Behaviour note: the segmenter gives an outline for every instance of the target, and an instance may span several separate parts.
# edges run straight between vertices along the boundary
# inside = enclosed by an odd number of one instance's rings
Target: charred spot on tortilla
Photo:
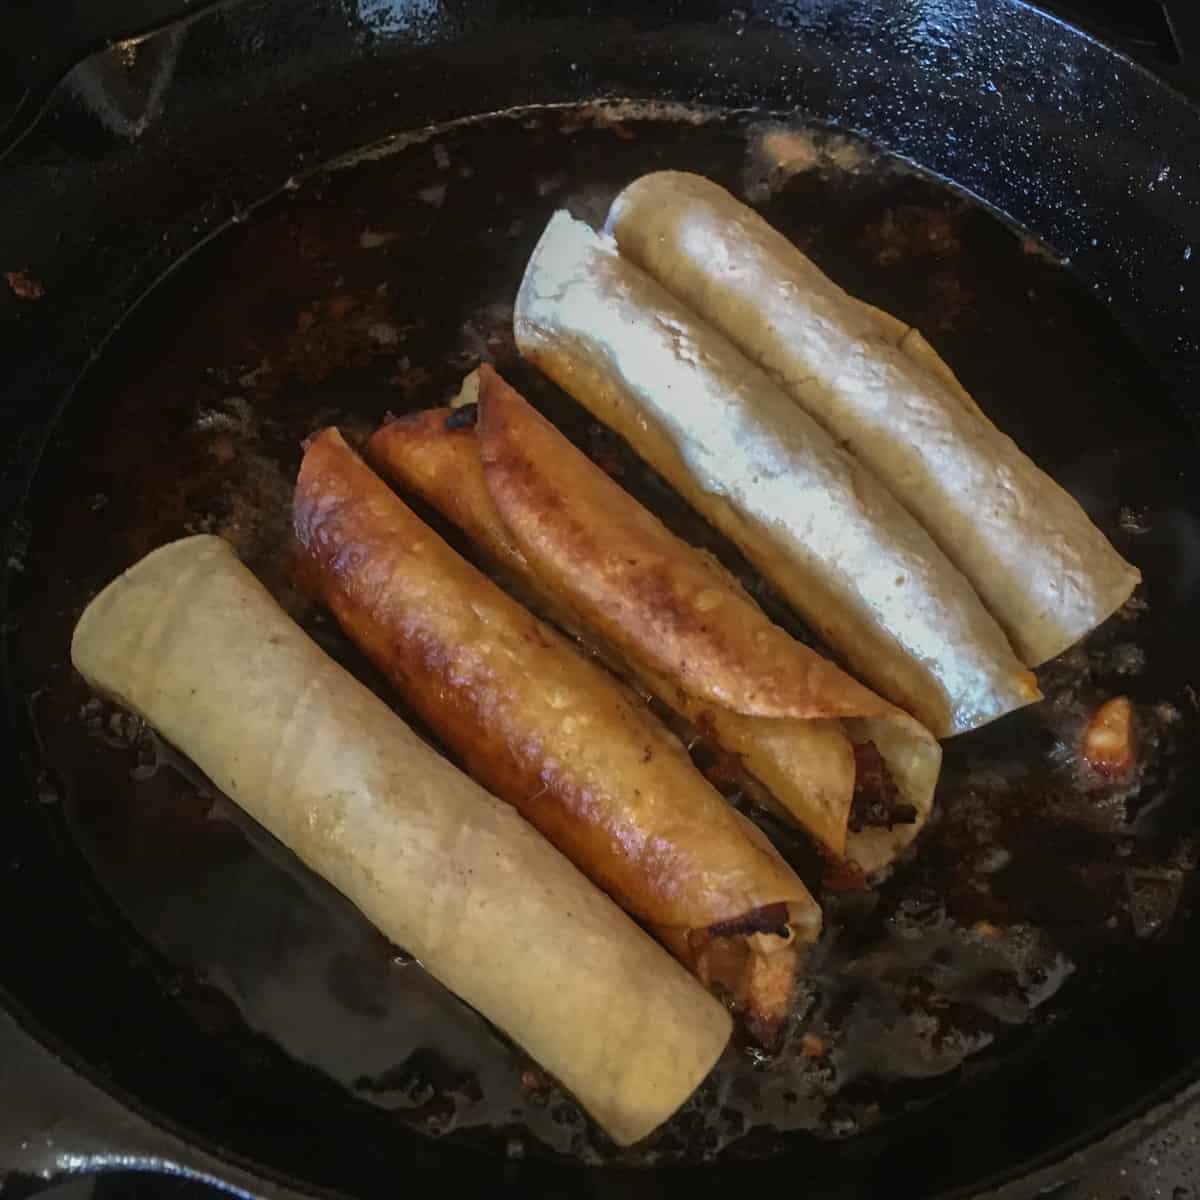
[[[712,925],[706,931],[712,936],[734,936],[755,933],[771,934],[784,938],[791,937],[791,929],[788,922],[787,904],[776,903],[758,908],[738,918]]]
[[[451,432],[475,426],[478,418],[478,403],[472,402],[451,409],[446,418],[446,429]]]

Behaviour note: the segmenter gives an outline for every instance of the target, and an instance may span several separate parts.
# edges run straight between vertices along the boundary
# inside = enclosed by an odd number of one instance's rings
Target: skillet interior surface
[[[663,1166],[754,1161],[860,1187],[904,1169],[918,1192],[961,1183],[964,1164],[1032,1156],[1143,1093],[1198,1047],[1188,1009],[1195,786],[1197,539],[1200,504],[1194,436],[1144,357],[1054,251],[965,196],[849,135],[789,124],[764,113],[619,103],[525,109],[411,135],[317,173],[229,231],[156,290],[108,348],[57,427],[36,479],[12,602],[14,698],[27,715],[43,822],[67,869],[63,882],[105,935],[96,954],[131,966],[129,1025],[113,1037],[143,1040],[143,1055],[111,1065],[118,1083],[237,1152],[329,1185],[369,1191],[394,1165],[444,1165],[446,1144],[479,1150],[454,1169],[485,1173],[498,1154],[529,1179],[582,1163]],[[613,193],[638,173],[666,166],[704,172],[749,197],[845,286],[922,328],[997,422],[1078,498],[1147,580],[1133,604],[1041,676],[1047,703],[948,745],[937,820],[916,858],[876,895],[821,893],[829,926],[802,1009],[824,1046],[792,1040],[770,1063],[734,1047],[695,1100],[651,1143],[618,1154],[537,1070],[195,778],[179,773],[137,725],[91,701],[66,659],[71,625],[97,587],[155,545],[188,532],[221,532],[324,646],[370,682],[362,661],[298,589],[287,550],[289,496],[304,436],[331,422],[360,438],[387,414],[444,402],[480,357],[491,358],[580,444],[677,528],[745,572],[737,556],[569,400],[516,362],[509,325],[519,272],[546,218],[558,206],[599,222]],[[1134,786],[1116,789],[1086,775],[1070,753],[1087,712],[1117,692],[1135,699],[1144,762]],[[767,825],[818,891],[821,871],[801,841]],[[773,613],[803,633],[756,579],[746,576]]]

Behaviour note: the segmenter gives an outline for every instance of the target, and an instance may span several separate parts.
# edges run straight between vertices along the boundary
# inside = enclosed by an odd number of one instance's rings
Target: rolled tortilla
[[[1138,571],[1121,558],[1077,502],[990,423],[920,333],[848,295],[782,234],[717,184],[696,175],[661,171],[636,180],[614,200],[607,224],[622,252],[766,369],[801,407],[853,453],[913,513],[973,585],[1025,663],[1035,666],[1067,649],[1121,606],[1141,579]]]
[[[628,690],[455,553],[378,478],[331,428],[309,442],[293,501],[295,533],[313,564],[322,597],[351,637],[476,779],[514,806],[589,877],[650,928],[695,974],[733,1000],[754,1039],[770,1044],[788,1015],[801,951],[820,931],[820,911],[802,883],[754,826],[737,814],[694,768],[682,746]]]
[[[675,537],[536,412],[487,365],[469,388],[478,400],[478,420],[472,427],[441,408],[399,419],[375,433],[367,455],[382,473],[421,497],[462,529],[564,627],[620,656],[638,682],[733,754],[771,793],[782,810],[836,857],[848,859],[869,875],[890,864],[918,833],[931,810],[941,751],[930,732],[772,624],[735,580],[714,560]],[[912,819],[852,830],[851,806],[856,794],[856,754],[852,741],[875,744]]]
[[[729,1017],[710,996],[518,815],[432,751],[374,695],[329,658],[290,620],[221,538],[199,535],[161,547],[109,585],[86,609],[74,633],[71,659],[93,688],[143,717],[221,789],[357,906],[385,935],[414,954],[431,974],[496,1025],[563,1083],[619,1145],[637,1141],[669,1117],[705,1077],[730,1035]]]
[[[507,587],[534,611],[589,648],[603,662],[643,692],[657,697],[734,755],[772,793],[780,814],[801,824],[835,857],[845,853],[846,814],[854,794],[855,766],[852,745],[837,721],[819,720],[761,722],[715,706],[687,702],[668,679],[621,657],[536,575],[500,517],[485,482],[474,431],[468,427],[447,428],[448,409],[433,409],[401,418],[381,428],[368,443],[368,457],[380,472],[423,500],[464,531],[500,573]]]
[[[552,218],[529,262],[516,302],[514,325],[519,351],[631,443],[695,508],[733,541],[859,677],[941,737],[974,728],[1039,698],[1035,680],[1016,658],[1003,633],[970,586],[911,515],[881,485],[720,334],[697,320],[658,283],[619,256],[613,241],[561,212]]]

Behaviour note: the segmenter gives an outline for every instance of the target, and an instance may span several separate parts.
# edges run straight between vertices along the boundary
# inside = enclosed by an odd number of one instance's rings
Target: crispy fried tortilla
[[[802,949],[820,929],[820,911],[799,879],[753,826],[730,807],[693,766],[681,744],[628,689],[465,561],[428,527],[350,450],[335,429],[311,440],[297,481],[293,526],[314,567],[322,597],[351,637],[478,782],[512,804],[560,850],[703,977],[692,934],[749,919],[761,909],[784,906],[786,932],[745,935],[737,978],[705,980],[737,1000],[749,1030],[769,1042],[787,1015]]]
[[[868,874],[888,864],[915,837],[931,809],[941,750],[927,729],[772,624],[733,578],[708,556],[683,543],[576,449],[486,365],[477,374],[478,421],[471,427],[454,421],[446,408],[399,419],[372,437],[367,454],[382,472],[439,510],[463,530],[564,627],[620,656],[634,679],[715,739],[769,789],[781,808],[836,858],[848,857]],[[856,788],[855,741],[877,743],[908,818],[850,831]]]

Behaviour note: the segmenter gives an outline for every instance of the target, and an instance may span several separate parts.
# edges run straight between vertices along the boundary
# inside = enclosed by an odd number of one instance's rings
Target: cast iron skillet
[[[399,131],[513,107],[625,96],[756,111],[855,133],[974,194],[1069,260],[1074,275],[1052,301],[1059,331],[986,350],[988,328],[946,329],[945,345],[980,353],[959,368],[980,392],[994,371],[1012,388],[1027,373],[1032,396],[1047,371],[1065,387],[1011,414],[1056,462],[1097,459],[1083,474],[1099,493],[1149,499],[1151,531],[1137,547],[1152,584],[1153,695],[1184,699],[1196,660],[1195,398],[1200,352],[1193,244],[1200,241],[1200,114],[1176,92],[1080,32],[1015,3],[672,4],[647,17],[632,3],[574,15],[545,4],[460,5],[426,0],[409,4],[242,3],[95,57],[77,69],[4,163],[0,271],[22,273],[0,301],[5,339],[4,443],[0,445],[0,510],[6,523],[4,807],[0,816],[0,1165],[14,1190],[64,1172],[128,1165],[190,1173],[260,1194],[380,1194],[435,1185],[453,1194],[724,1194],[731,1186],[856,1197],[901,1187],[905,1194],[1030,1194],[1072,1177],[1089,1146],[1119,1144],[1192,1092],[1200,1061],[1188,943],[1196,929],[1189,896],[1152,952],[1122,960],[1124,986],[1006,1063],[904,1119],[837,1145],[796,1137],[785,1155],[696,1169],[582,1171],[538,1156],[508,1160],[421,1138],[347,1098],[330,1073],[287,1056],[169,968],[93,879],[62,792],[100,787],[98,779],[60,779],[26,672],[31,660],[61,672],[65,646],[41,639],[68,625],[80,595],[133,556],[130,545],[106,545],[73,510],[111,498],[83,487],[100,471],[137,480],[132,490],[109,481],[138,536],[181,534],[178,466],[188,434],[165,396],[175,367],[202,368],[173,356],[173,339],[187,340],[181,293],[211,320],[224,295],[258,295],[264,245],[232,235],[160,293],[111,345],[110,335],[162,274],[194,247],[330,159]],[[434,316],[444,286],[481,266],[451,243],[406,283]],[[326,419],[377,419],[370,371],[350,354]],[[1000,330],[1029,328],[1008,278],[1004,311],[979,305]],[[284,197],[254,228],[288,228]],[[938,279],[939,261],[915,256],[907,274]],[[103,350],[106,354],[59,422],[76,380]],[[221,293],[178,292],[202,276]],[[231,299],[228,326],[255,316]],[[279,877],[280,905],[304,905]],[[154,389],[116,385],[145,372]],[[370,936],[349,920],[347,945]],[[872,296],[904,313],[902,295]],[[286,422],[260,438],[291,439]],[[927,196],[931,182],[896,184]]]

